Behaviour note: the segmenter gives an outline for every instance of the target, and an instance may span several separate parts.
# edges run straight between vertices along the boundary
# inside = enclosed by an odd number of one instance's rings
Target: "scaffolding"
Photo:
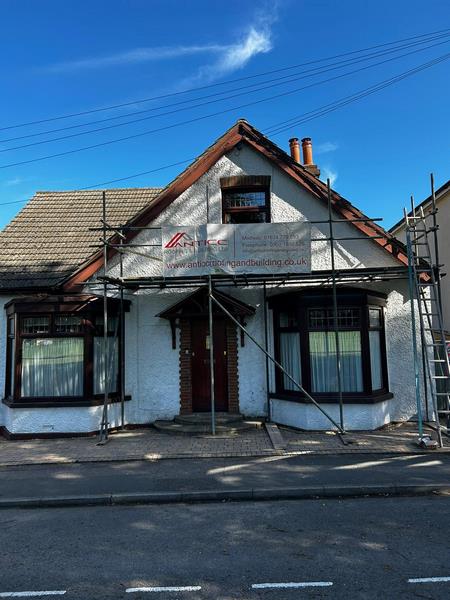
[[[103,293],[103,319],[104,335],[103,362],[105,366],[104,381],[104,398],[100,429],[100,443],[106,442],[111,428],[108,415],[110,400],[109,388],[113,358],[107,342],[109,321],[107,297],[111,291],[119,294],[120,316],[116,323],[114,334],[115,344],[119,339],[120,421],[120,429],[125,428],[125,362],[124,343],[125,337],[124,292],[151,289],[159,290],[205,288],[208,295],[208,308],[210,367],[211,432],[214,436],[216,428],[214,377],[213,305],[229,319],[254,343],[265,356],[268,409],[268,416],[270,420],[269,379],[269,363],[282,372],[309,403],[313,404],[326,418],[337,431],[345,444],[345,406],[343,398],[341,351],[339,339],[339,325],[338,321],[339,297],[337,291],[340,286],[352,284],[370,284],[395,280],[410,280],[412,265],[414,261],[414,277],[420,279],[429,277],[429,265],[423,260],[414,260],[413,254],[408,264],[392,266],[337,268],[335,256],[336,244],[345,241],[360,241],[384,240],[385,244],[397,248],[402,247],[400,242],[390,234],[373,226],[374,222],[380,222],[383,218],[338,218],[334,213],[329,179],[327,185],[328,219],[308,221],[311,225],[328,226],[328,236],[312,237],[310,242],[324,244],[326,252],[329,244],[330,269],[294,274],[221,274],[167,277],[162,276],[128,277],[124,276],[124,256],[129,254],[150,258],[142,249],[153,247],[162,249],[162,241],[155,243],[143,243],[129,242],[129,238],[144,231],[152,231],[161,236],[161,227],[134,226],[130,224],[114,225],[108,222],[106,195],[103,191],[101,226],[90,230],[101,232],[100,245],[103,251],[103,274],[94,281],[84,281],[81,285],[97,287],[101,284]],[[339,415],[338,422],[324,408],[269,351],[268,332],[267,289],[288,288],[292,286],[320,286],[331,289],[333,330],[335,338]],[[256,287],[263,289],[264,301],[264,341],[258,341],[227,309],[214,294],[219,287],[249,288]],[[416,375],[417,413],[420,435],[422,435],[423,419],[415,330],[414,305],[416,300],[412,289],[410,295]],[[372,226],[375,234],[336,236],[336,225],[356,223]],[[108,274],[110,257],[117,252],[119,276],[113,277]],[[441,266],[438,261],[433,266],[439,281]],[[438,424],[439,439],[441,444],[440,429]],[[428,415],[428,403],[426,409]]]
[[[416,320],[418,320],[420,328],[426,415],[428,420],[430,411],[428,405],[429,396],[431,400],[431,409],[439,444],[442,448],[442,433],[449,434],[450,412],[450,368],[448,350],[443,320],[441,284],[441,269],[444,265],[440,264],[439,255],[437,211],[433,176],[431,176],[431,197],[430,209],[425,212],[423,206],[416,207],[412,196],[410,214],[404,211],[408,255],[409,277],[409,286],[411,301],[411,312],[414,336],[416,328]],[[416,340],[414,340],[415,385],[418,414],[419,437],[425,445],[430,443],[429,436],[424,436],[423,432],[420,387],[418,376],[418,357]],[[417,308],[417,313],[414,304],[414,298]]]

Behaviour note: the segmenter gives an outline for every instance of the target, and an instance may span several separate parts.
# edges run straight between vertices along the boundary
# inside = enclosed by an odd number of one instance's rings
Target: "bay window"
[[[270,304],[274,311],[275,350],[277,359],[293,378],[315,397],[328,401],[336,401],[339,389],[337,358],[337,343],[339,347],[341,382],[341,391],[348,401],[375,398],[388,394],[387,372],[385,350],[383,306],[386,300],[380,295],[352,289],[338,289],[337,327],[335,328],[333,303],[331,290],[311,290],[280,295],[271,299]],[[278,370],[276,374],[276,395],[294,399],[301,398],[302,394],[287,376]]]
[[[12,301],[6,306],[8,327],[6,369],[5,401],[9,406],[58,405],[80,405],[101,403],[104,393],[106,379],[108,383],[108,393],[111,398],[117,397],[120,388],[119,355],[124,350],[120,348],[120,327],[117,302],[113,299],[108,299],[108,328],[106,344],[106,362],[104,343],[102,301],[97,297],[69,299],[47,297],[43,300],[33,302],[24,300]]]

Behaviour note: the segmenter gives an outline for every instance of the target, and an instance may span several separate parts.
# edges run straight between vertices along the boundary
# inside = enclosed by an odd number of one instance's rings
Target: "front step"
[[[197,436],[211,435],[211,424],[210,419],[207,423],[205,420],[198,422],[183,422],[160,420],[154,422],[154,427],[159,431],[170,434]],[[216,421],[216,435],[223,436],[235,436],[240,433],[264,426],[261,421],[245,421],[241,418],[233,422],[225,424]]]
[[[175,416],[174,421],[177,423],[190,425],[193,424],[204,424],[210,427],[211,423],[211,413],[205,412],[200,413],[195,413],[179,415]],[[219,412],[215,414],[215,419],[216,425],[227,425],[242,422],[244,417],[238,413],[231,413]]]

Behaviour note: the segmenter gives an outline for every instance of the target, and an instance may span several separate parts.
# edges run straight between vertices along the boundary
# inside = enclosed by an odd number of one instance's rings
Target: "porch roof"
[[[198,289],[155,316],[171,320],[180,317],[204,316],[208,313],[208,289],[206,286]],[[254,314],[256,310],[254,307],[231,296],[215,289],[214,295],[225,307],[229,312],[235,316],[250,316]],[[216,307],[213,312],[216,312]]]

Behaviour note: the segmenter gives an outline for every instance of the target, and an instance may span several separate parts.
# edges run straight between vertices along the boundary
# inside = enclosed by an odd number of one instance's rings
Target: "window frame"
[[[353,308],[358,308],[360,312],[360,327],[343,327],[338,331],[360,331],[363,390],[358,392],[343,392],[343,400],[349,403],[356,402],[373,402],[392,397],[389,388],[386,347],[384,308],[386,304],[386,295],[349,288],[341,288],[337,290],[338,304],[338,309]],[[297,331],[300,337],[300,354],[302,386],[315,398],[321,401],[334,403],[338,401],[338,392],[312,392],[311,359],[309,351],[309,333],[316,331],[334,331],[333,327],[326,329],[310,328],[308,321],[309,311],[313,309],[332,309],[333,303],[331,290],[310,290],[277,295],[269,299],[269,306],[273,311],[273,325],[275,358],[280,361],[280,333]],[[369,327],[369,311],[371,307],[380,309],[380,326],[376,329],[380,331],[381,368],[383,387],[372,391],[372,383],[370,353],[369,331],[374,329]],[[270,393],[270,397],[299,401],[308,401],[300,391],[286,390],[283,385],[283,375],[280,370],[275,369],[275,391]],[[285,327],[280,327],[280,314],[290,310],[296,314],[297,326]]]
[[[93,370],[94,354],[94,337],[103,337],[102,326],[100,332],[95,320],[103,317],[102,302],[97,298],[90,303],[70,302],[65,303],[59,298],[52,302],[48,301],[42,304],[24,301],[12,301],[6,305],[6,321],[8,327],[10,319],[14,319],[15,346],[14,357],[11,351],[12,344],[7,342],[6,353],[6,370],[4,403],[11,407],[25,408],[34,407],[88,406],[103,404],[104,394],[94,394],[94,374]],[[83,396],[38,396],[34,397],[22,396],[22,340],[27,339],[46,339],[51,338],[62,339],[75,337],[84,339],[83,354]],[[49,317],[49,331],[45,333],[22,333],[22,326],[23,320],[32,317]],[[108,299],[108,306],[109,316],[117,319],[117,344],[119,366],[123,355],[121,325],[124,320],[120,319],[119,304],[113,299]],[[56,328],[56,321],[58,316],[76,316],[82,318],[82,330],[78,332],[58,332]],[[121,370],[119,367],[117,375],[116,391],[109,394],[110,401],[119,401],[122,387],[121,376]],[[12,364],[14,359],[14,381],[12,386],[11,378]],[[113,337],[116,333],[110,330],[107,337]],[[129,310],[129,301],[126,301],[125,310]]]
[[[6,363],[5,386],[5,397],[13,397],[14,393],[14,387],[17,376],[16,372],[17,334],[17,319],[15,315],[7,315],[6,320]],[[13,323],[12,334],[10,331],[10,323]]]
[[[237,185],[228,187],[221,187],[222,201],[222,224],[233,224],[227,222],[226,217],[227,214],[258,214],[263,213],[266,215],[266,219],[263,223],[271,223],[271,202],[270,185],[256,184],[248,185]],[[226,208],[226,193],[238,193],[265,192],[265,206],[239,207]]]

